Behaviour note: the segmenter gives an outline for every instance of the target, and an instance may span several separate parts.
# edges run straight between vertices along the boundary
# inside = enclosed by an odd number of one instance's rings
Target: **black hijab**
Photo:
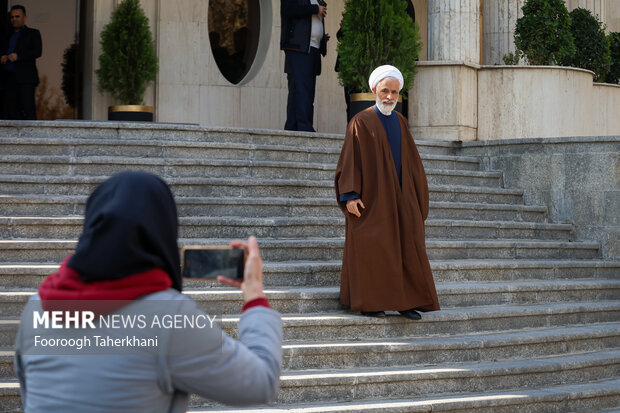
[[[163,270],[171,277],[174,289],[182,291],[182,280],[180,272],[180,261],[177,243],[178,229],[178,218],[174,198],[167,184],[157,176],[145,172],[129,171],[114,175],[99,185],[90,196],[86,205],[83,233],[80,237],[75,253],[67,265],[74,269],[83,281],[115,280],[156,268]]]

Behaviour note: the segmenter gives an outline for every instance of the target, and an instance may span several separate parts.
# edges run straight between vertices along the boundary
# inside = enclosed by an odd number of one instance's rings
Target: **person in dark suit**
[[[326,44],[329,38],[324,29],[324,21],[327,11],[327,4],[322,0],[281,0],[281,36],[280,47],[285,53],[285,66],[284,70],[287,74],[288,84],[287,117],[284,130],[305,131],[315,132],[313,125],[314,102],[316,78],[321,72],[321,55],[325,56],[327,51]]]
[[[35,61],[42,55],[42,42],[40,32],[25,25],[27,19],[25,7],[20,5],[14,5],[10,12],[10,20],[12,28],[5,42],[2,46],[0,61],[3,67],[3,75],[6,87],[5,94],[5,105],[9,119],[26,120],[36,120],[35,89],[39,83],[39,79]]]

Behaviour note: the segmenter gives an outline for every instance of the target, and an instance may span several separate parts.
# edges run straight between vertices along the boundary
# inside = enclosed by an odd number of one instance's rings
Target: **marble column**
[[[435,61],[459,61],[476,64],[480,64],[480,0],[428,0],[428,28],[429,46],[428,59]]]
[[[480,13],[481,0],[428,0],[428,61],[419,63],[413,88],[409,95],[409,126],[417,139],[475,141],[477,133],[477,72],[479,67],[481,54],[481,26]]]
[[[504,55],[515,51],[514,35],[517,19],[523,16],[522,10],[525,0],[486,0],[483,4],[483,63],[486,65],[502,65]]]

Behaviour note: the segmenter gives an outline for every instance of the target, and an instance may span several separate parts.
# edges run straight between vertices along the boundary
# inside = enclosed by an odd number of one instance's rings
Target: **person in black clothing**
[[[25,25],[27,17],[24,6],[14,5],[10,12],[10,19],[12,28],[0,51],[3,54],[0,59],[3,69],[4,82],[6,86],[5,95],[5,105],[9,119],[26,120],[36,120],[35,89],[39,83],[39,79],[35,61],[42,55],[42,42],[40,32]]]
[[[326,56],[326,45],[329,38],[324,29],[324,21],[327,11],[327,4],[322,0],[281,0],[281,36],[280,47],[285,53],[285,66],[284,70],[287,74],[288,84],[287,117],[284,130],[306,131],[315,132],[312,124],[313,120],[316,78],[321,72],[321,55]]]

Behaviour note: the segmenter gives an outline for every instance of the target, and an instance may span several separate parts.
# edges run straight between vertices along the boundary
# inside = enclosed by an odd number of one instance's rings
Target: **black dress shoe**
[[[413,309],[411,309],[409,310],[399,311],[400,314],[406,318],[410,319],[411,320],[421,320],[421,315]]]
[[[372,317],[385,317],[385,313],[384,311],[380,311],[370,312],[361,311],[361,314],[365,316]]]

